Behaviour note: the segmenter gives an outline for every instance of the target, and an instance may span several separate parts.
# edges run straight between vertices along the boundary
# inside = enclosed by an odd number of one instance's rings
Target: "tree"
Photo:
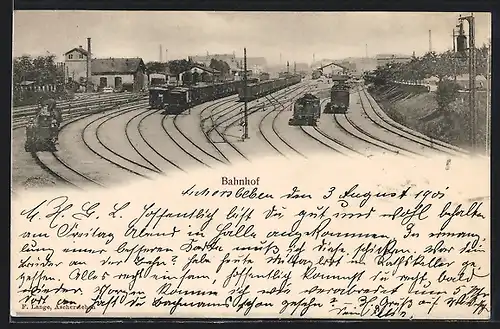
[[[230,67],[228,63],[224,61],[212,58],[209,67],[211,68],[218,71],[222,77],[224,77],[230,74]]]
[[[64,72],[59,68],[57,66],[55,62],[55,55],[41,56],[34,58],[25,55],[14,59],[13,68],[13,80],[14,84],[18,84],[23,81],[34,81],[40,85],[48,85],[62,83],[64,75]]]
[[[30,56],[25,55],[20,57],[14,58],[13,67],[13,83],[18,84],[26,80],[33,80],[33,75],[34,69],[32,60]]]
[[[441,81],[452,76],[464,74],[468,72],[468,62],[467,58],[451,51],[447,51],[442,53],[430,52],[421,57],[413,57],[410,62],[402,63],[390,63],[383,67],[379,67],[373,71],[370,77],[372,83],[376,85],[384,84],[393,81],[416,81],[435,76]],[[476,62],[477,74],[483,74],[487,71],[488,55],[488,46],[484,45],[476,50]]]
[[[167,65],[168,68],[170,73],[176,76],[177,76],[181,73],[186,71],[192,68],[194,64],[191,60],[187,61],[189,60],[181,59],[183,60],[173,60],[168,62]]]
[[[164,74],[166,72],[167,64],[162,62],[153,61],[151,62],[146,63],[146,67],[147,71],[149,74],[154,73],[160,73]]]
[[[435,96],[438,104],[439,110],[444,113],[448,112],[450,104],[455,101],[459,94],[459,90],[460,88],[458,84],[450,80],[445,79],[438,82],[437,90]]]

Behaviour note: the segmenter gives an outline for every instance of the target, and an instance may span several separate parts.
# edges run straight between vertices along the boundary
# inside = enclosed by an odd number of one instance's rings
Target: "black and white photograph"
[[[14,13],[13,66],[13,190],[37,187],[69,185],[79,188],[91,185],[109,186],[139,178],[151,178],[177,171],[189,172],[199,166],[210,167],[270,155],[307,157],[311,153],[333,152],[341,155],[368,157],[378,153],[396,154],[406,157],[420,157],[435,154],[466,155],[471,152],[489,156],[490,119],[490,16],[486,13],[395,13],[191,12],[177,12],[19,11]]]
[[[491,317],[490,238],[491,14],[486,12],[378,12],[74,11],[17,11],[13,12],[11,242],[11,319],[51,317],[107,318],[296,319],[358,320],[363,319],[450,319],[485,320]]]

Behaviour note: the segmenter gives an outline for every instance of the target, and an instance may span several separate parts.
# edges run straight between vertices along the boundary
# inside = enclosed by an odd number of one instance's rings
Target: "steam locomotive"
[[[321,114],[321,110],[320,99],[316,96],[309,93],[306,93],[294,103],[293,114],[292,118],[290,118],[288,123],[292,126],[316,126],[318,120]]]
[[[350,99],[350,87],[348,83],[347,84],[348,77],[344,76],[338,76],[332,77],[333,81],[333,86],[331,87],[330,98],[330,102],[326,106],[323,113],[345,114],[348,110]]]

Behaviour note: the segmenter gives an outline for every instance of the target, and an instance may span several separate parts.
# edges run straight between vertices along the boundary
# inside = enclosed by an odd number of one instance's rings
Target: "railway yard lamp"
[[[475,104],[476,94],[476,62],[475,39],[475,19],[472,13],[470,14],[472,15],[464,17],[460,16],[458,25],[459,29],[457,39],[456,38],[457,45],[456,49],[459,54],[463,56],[468,56],[469,62],[468,72],[469,74],[469,90],[470,122],[470,136],[472,151],[475,152],[477,145],[476,141],[477,137],[477,110]],[[464,20],[468,22],[469,31],[468,35],[469,41],[467,44],[467,37],[464,32],[463,24]]]

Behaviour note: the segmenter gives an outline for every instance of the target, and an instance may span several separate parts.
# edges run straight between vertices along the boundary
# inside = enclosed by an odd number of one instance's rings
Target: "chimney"
[[[432,41],[431,30],[429,30],[429,38],[428,36],[429,40],[429,52],[432,52]]]
[[[91,38],[87,38],[87,49],[88,53],[87,58],[87,90],[85,91],[90,92],[91,90],[91,65],[92,61],[91,42]]]

